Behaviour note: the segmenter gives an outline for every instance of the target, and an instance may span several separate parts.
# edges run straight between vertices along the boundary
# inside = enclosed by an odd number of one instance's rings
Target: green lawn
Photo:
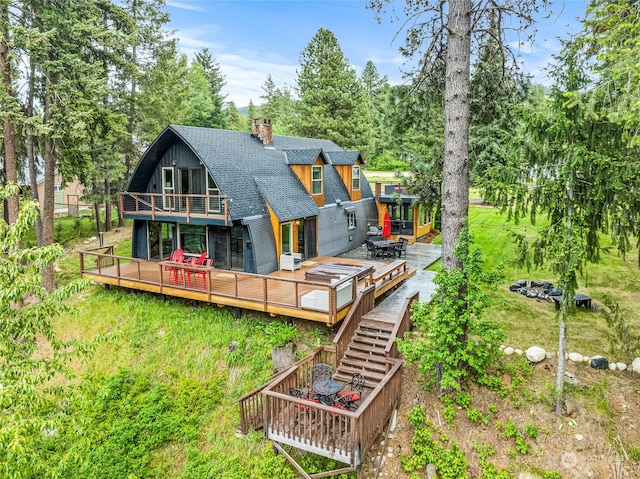
[[[100,333],[113,333],[115,338],[99,345],[91,359],[75,365],[82,393],[74,411],[74,420],[46,445],[52,461],[64,462],[64,458],[87,457],[90,463],[82,467],[72,461],[63,477],[234,478],[290,478],[294,471],[262,441],[260,432],[236,439],[235,427],[239,421],[238,406],[233,401],[262,383],[272,372],[268,325],[283,320],[249,312],[238,315],[234,309],[164,298],[160,296],[92,286],[74,298],[80,313],[57,320],[56,327],[61,337],[91,337]],[[513,230],[535,234],[531,225],[508,225],[505,216],[492,208],[471,207],[470,224],[476,242],[482,246],[487,268],[504,264],[505,279],[495,292],[493,304],[485,314],[506,329],[506,344],[523,349],[535,344],[554,352],[557,347],[557,325],[553,304],[532,300],[508,291],[508,285],[518,279],[556,280],[547,270],[526,271],[513,264],[514,247],[509,232]],[[601,264],[586,266],[578,291],[591,295],[599,305],[604,294],[615,294],[637,334],[640,321],[633,307],[640,299],[640,272],[633,258],[622,259],[613,253],[604,254]],[[609,331],[600,312],[580,310],[570,318],[568,326],[568,349],[588,355],[608,353]],[[316,345],[329,343],[332,330],[308,321],[295,321],[299,357],[303,356]],[[74,254],[59,263],[59,279],[70,280],[78,276],[78,255]],[[316,456],[301,458],[308,470],[316,472],[330,466]],[[117,254],[129,255],[129,240],[118,244]]]

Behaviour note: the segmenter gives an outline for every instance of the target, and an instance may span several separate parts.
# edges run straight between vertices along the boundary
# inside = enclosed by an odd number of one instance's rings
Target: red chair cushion
[[[350,396],[349,400],[353,402],[358,401],[360,400],[360,396],[354,391],[342,391],[337,394],[338,397],[341,397]]]

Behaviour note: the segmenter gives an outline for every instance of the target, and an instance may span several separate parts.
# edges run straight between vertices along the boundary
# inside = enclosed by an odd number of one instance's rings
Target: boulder
[[[613,371],[617,370],[617,366],[616,363],[612,363],[614,362],[610,363],[609,364],[609,369]]]
[[[522,355],[524,354],[523,350],[519,349],[515,348],[517,349],[514,349],[514,353],[518,355]]]
[[[536,346],[530,346],[526,351],[526,356],[528,360],[532,363],[538,363],[542,361],[546,358],[546,351],[542,347]]]
[[[508,356],[513,355],[514,353],[514,348],[510,347],[506,347],[504,350],[504,354]]]
[[[590,362],[590,366],[595,369],[597,369],[604,370],[609,368],[609,363],[607,359],[601,356],[595,356],[591,358]]]
[[[552,359],[554,357],[554,353],[549,351],[546,351],[545,355],[546,357],[546,359]]]
[[[509,286],[509,290],[513,292],[518,291],[522,288],[521,287],[519,284],[514,283]]]
[[[574,352],[570,352],[568,356],[568,359],[574,362],[583,362],[583,355],[579,353]]]
[[[618,370],[623,371],[627,369],[628,367],[626,363],[621,362],[617,362],[616,365]]]
[[[631,367],[632,371],[640,373],[640,357],[636,357],[633,361]]]

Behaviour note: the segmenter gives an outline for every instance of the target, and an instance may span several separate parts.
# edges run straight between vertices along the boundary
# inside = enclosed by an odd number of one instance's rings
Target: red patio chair
[[[361,398],[365,383],[365,378],[362,374],[356,373],[352,375],[352,380],[346,384],[347,390],[341,391],[337,393],[338,400],[349,410],[353,410],[357,407],[355,403],[361,400]]]
[[[192,257],[184,262],[191,265],[202,265],[206,258],[208,252],[203,252],[198,258]],[[187,280],[187,287],[191,287],[191,273],[198,273],[198,271],[194,270],[185,269]]]
[[[190,285],[190,277],[191,273],[194,273],[202,278],[202,288],[205,289],[205,284],[207,277],[207,271],[202,269],[194,270],[187,270],[188,280],[189,287]],[[213,264],[213,260],[208,258],[204,260],[200,266],[211,267]],[[196,287],[198,286],[196,280]]]
[[[183,249],[179,248],[174,250],[171,256],[164,258],[163,257],[163,261],[168,261],[172,262],[181,263],[184,261],[184,254]],[[174,280],[174,285],[176,285],[178,276],[179,268],[169,265],[165,265],[165,271],[172,271]]]

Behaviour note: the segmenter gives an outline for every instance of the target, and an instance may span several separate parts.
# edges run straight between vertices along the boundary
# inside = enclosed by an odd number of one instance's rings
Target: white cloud
[[[166,5],[173,8],[191,11],[203,12],[207,10],[196,4],[175,1],[171,0],[167,0]]]

